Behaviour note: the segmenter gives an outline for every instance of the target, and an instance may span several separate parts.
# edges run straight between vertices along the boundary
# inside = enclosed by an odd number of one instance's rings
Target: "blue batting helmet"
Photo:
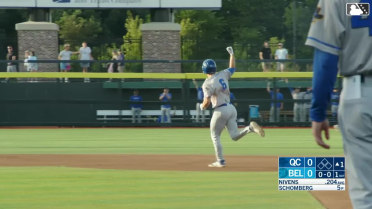
[[[204,74],[214,74],[216,71],[217,66],[216,65],[215,61],[211,59],[207,59],[203,62],[202,66],[202,70]]]

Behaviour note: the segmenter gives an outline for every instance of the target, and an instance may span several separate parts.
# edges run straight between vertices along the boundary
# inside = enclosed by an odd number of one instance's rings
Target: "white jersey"
[[[211,77],[206,79],[203,84],[202,87],[204,95],[204,97],[210,97],[211,99],[212,106],[213,108],[218,107],[222,105],[230,103],[230,93],[228,81],[231,77],[231,72],[227,69],[224,70],[219,72],[218,72]]]
[[[303,99],[310,100],[306,102],[305,103],[305,108],[310,108],[311,106],[312,92],[305,92]]]
[[[288,51],[287,49],[283,48],[281,49],[277,49],[275,53],[275,55],[277,58],[278,59],[287,59]]]
[[[65,50],[61,51],[59,55],[61,58],[61,60],[71,60],[71,56],[73,52],[72,51],[68,51]]]
[[[340,74],[344,76],[348,76],[370,72],[372,72],[372,61],[371,57],[372,53],[372,21],[371,17],[366,18],[359,16],[346,16],[346,3],[353,3],[360,2],[357,0],[320,0],[318,4],[317,11],[314,16],[307,38],[306,45],[312,46],[325,52],[340,56],[339,57],[339,66]]]
[[[304,98],[305,92],[299,92],[297,93],[293,92],[292,95],[293,99],[296,100],[302,100]],[[293,104],[297,105],[301,105],[299,106],[303,105],[303,102],[296,102]]]

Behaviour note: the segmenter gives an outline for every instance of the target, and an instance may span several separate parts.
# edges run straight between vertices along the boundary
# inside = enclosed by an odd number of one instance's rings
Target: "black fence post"
[[[185,79],[183,79],[182,82],[182,91],[183,109],[183,120],[189,120],[190,118],[190,98],[190,84],[189,80]]]

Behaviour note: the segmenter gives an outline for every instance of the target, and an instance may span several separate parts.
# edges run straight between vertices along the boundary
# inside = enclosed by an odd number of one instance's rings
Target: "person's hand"
[[[226,48],[226,49],[230,55],[234,55],[233,48],[230,46]]]
[[[330,146],[324,142],[322,137],[322,133],[324,130],[325,137],[328,141],[330,139],[329,132],[329,123],[328,119],[327,119],[322,122],[317,122],[313,121],[312,124],[312,133],[317,144],[322,147],[329,150]]]
[[[207,109],[206,108],[205,109],[202,102],[200,105],[200,109],[203,110]]]

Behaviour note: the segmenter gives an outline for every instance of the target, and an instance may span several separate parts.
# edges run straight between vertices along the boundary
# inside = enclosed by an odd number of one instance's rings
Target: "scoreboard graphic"
[[[345,191],[345,161],[344,157],[279,157],[278,164],[278,190],[295,191],[323,190],[334,191]]]

